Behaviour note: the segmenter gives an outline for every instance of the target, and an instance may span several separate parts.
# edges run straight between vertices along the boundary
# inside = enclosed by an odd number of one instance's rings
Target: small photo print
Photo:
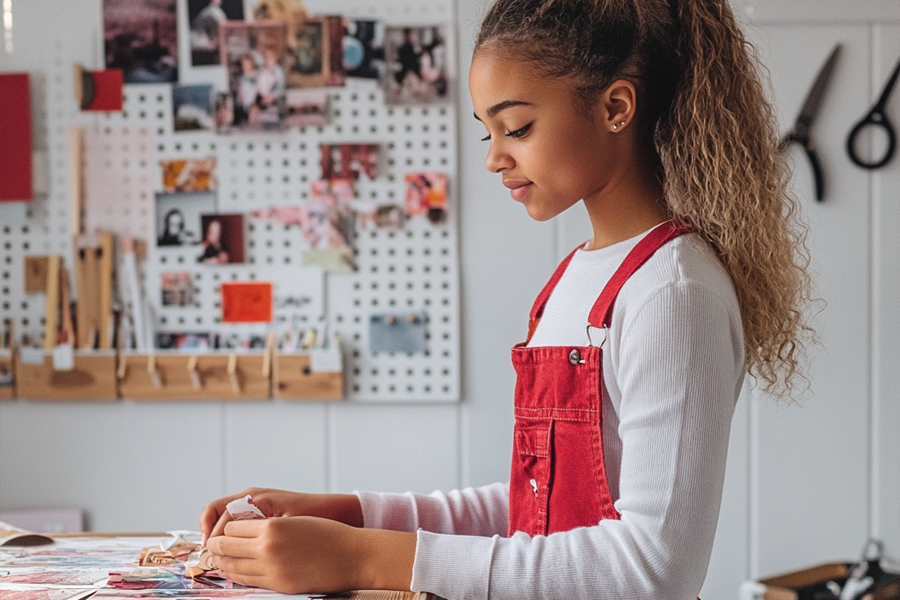
[[[336,179],[357,180],[361,172],[365,173],[369,179],[374,179],[377,173],[379,150],[379,146],[375,144],[320,144],[321,179],[326,180]]]
[[[214,122],[212,112],[212,85],[173,85],[172,90],[173,114],[173,131],[214,130]]]
[[[188,0],[188,18],[190,26],[191,66],[220,65],[219,30],[219,25],[229,20],[244,21],[244,11],[243,0]]]
[[[448,89],[447,64],[448,57],[446,28],[442,26],[430,27],[387,27],[385,34],[385,58],[387,67],[384,79],[386,103],[390,105],[419,104],[446,101]]]
[[[284,122],[286,126],[296,126],[300,127],[313,126],[321,127],[327,125],[327,109],[328,93],[323,89],[288,89],[286,95],[286,114]]]
[[[447,177],[445,173],[429,172],[423,173],[406,173],[405,178],[406,192],[405,196],[406,202],[406,214],[410,216],[425,215],[432,223],[437,224],[443,223],[446,219],[447,209]]]
[[[176,0],[103,0],[105,60],[106,69],[123,69],[124,83],[161,83],[178,81],[178,52],[176,10]]]
[[[343,27],[344,31],[343,40],[343,67],[347,77],[371,79],[378,79],[384,71],[384,35],[385,35],[383,22],[371,20],[344,20]]]
[[[230,96],[230,104],[219,97],[216,102],[216,119],[220,132],[234,129],[257,130],[282,128],[286,83],[285,66],[285,23],[281,21],[267,20],[250,23],[229,21],[220,26],[220,47],[222,62],[227,66]]]
[[[352,180],[337,180],[312,181],[306,217],[301,227],[301,233],[309,248],[302,253],[304,264],[311,266],[317,266],[328,272],[347,272],[355,270],[353,239],[353,212],[350,205],[354,195]]]
[[[197,258],[197,263],[208,264],[235,264],[244,262],[244,214],[207,214],[200,217],[203,234],[201,243],[202,251]]]
[[[216,158],[207,158],[205,159],[187,159],[160,161],[162,172],[162,186],[164,191],[169,193],[180,192],[195,192],[216,190],[215,172]]]
[[[214,341],[209,333],[163,333],[161,332],[157,334],[157,348],[165,350],[196,351],[208,350],[214,348]]]
[[[330,72],[326,86],[331,87],[339,87],[344,86],[346,76],[343,61],[344,20],[342,16],[326,16],[328,27],[329,65]]]
[[[201,221],[201,215],[216,212],[216,196],[214,192],[197,192],[195,193],[156,193],[155,200],[156,240],[158,247],[175,247],[199,244],[202,238]]]
[[[178,307],[193,306],[195,299],[195,290],[190,272],[178,271],[176,272],[165,272],[161,273],[162,305],[169,307]]]
[[[398,230],[403,228],[406,217],[403,207],[395,204],[380,204],[382,205],[369,206],[362,208],[358,207],[355,212],[355,224],[358,229],[364,229],[372,227],[388,230]]]
[[[326,85],[329,79],[331,50],[329,42],[329,26],[327,18],[318,18],[298,17],[289,21],[289,32],[287,40],[288,49],[286,62],[287,72],[287,86],[292,87],[320,87]]]

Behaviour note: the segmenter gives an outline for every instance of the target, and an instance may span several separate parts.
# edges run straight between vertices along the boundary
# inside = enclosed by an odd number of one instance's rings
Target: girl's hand
[[[225,525],[225,535],[210,539],[207,546],[212,553],[214,562],[226,577],[240,584],[269,589],[288,594],[317,592],[321,593],[361,589],[380,589],[409,590],[416,543],[416,533],[356,528],[332,520],[314,517],[275,518],[235,521]]]
[[[200,528],[202,535],[202,544],[206,545],[210,538],[222,535],[226,524],[233,520],[226,509],[226,505],[233,500],[249,495],[253,496],[253,503],[268,517],[299,516],[313,516],[334,520],[356,527],[363,527],[362,511],[358,498],[352,494],[309,494],[262,488],[249,488],[240,493],[222,498],[209,503],[203,510],[200,517]]]

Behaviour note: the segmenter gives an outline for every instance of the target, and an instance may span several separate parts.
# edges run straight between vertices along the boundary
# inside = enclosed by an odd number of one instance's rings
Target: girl
[[[704,580],[717,522],[732,413],[747,370],[770,393],[788,397],[798,376],[806,328],[801,317],[811,286],[803,268],[804,240],[792,221],[797,207],[785,190],[788,174],[779,157],[773,115],[727,0],[497,0],[482,22],[468,79],[476,116],[487,128],[487,169],[500,174],[511,195],[536,220],[550,219],[582,199],[591,219],[593,237],[564,260],[534,304],[527,341],[514,348],[516,425],[510,482],[448,493],[317,495],[247,489],[266,515],[291,518],[231,522],[223,506],[237,495],[211,503],[201,515],[201,528],[220,568],[237,582],[291,592],[370,588],[413,589],[452,598],[696,598]]]

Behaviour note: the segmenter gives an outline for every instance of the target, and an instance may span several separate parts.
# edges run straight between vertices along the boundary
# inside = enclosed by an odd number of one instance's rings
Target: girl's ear
[[[636,110],[637,94],[634,84],[621,78],[612,83],[604,93],[598,107],[602,122],[610,132],[619,132],[630,124],[634,119]]]

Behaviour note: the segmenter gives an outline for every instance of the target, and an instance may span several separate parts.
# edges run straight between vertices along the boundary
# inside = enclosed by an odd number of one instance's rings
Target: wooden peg
[[[61,261],[59,255],[50,255],[48,262],[46,296],[44,350],[52,350],[56,343],[59,320],[60,288],[60,275]]]
[[[159,388],[163,388],[163,383],[158,371],[156,367],[155,354],[148,354],[148,365],[147,370],[150,377],[151,381],[155,387]]]
[[[227,371],[232,390],[235,395],[240,395],[241,392],[240,383],[237,373],[237,355],[233,353],[229,355],[228,362]]]
[[[197,355],[191,355],[189,359],[187,365],[187,369],[190,375],[193,387],[198,390],[202,388],[202,383],[197,367],[198,358]]]

